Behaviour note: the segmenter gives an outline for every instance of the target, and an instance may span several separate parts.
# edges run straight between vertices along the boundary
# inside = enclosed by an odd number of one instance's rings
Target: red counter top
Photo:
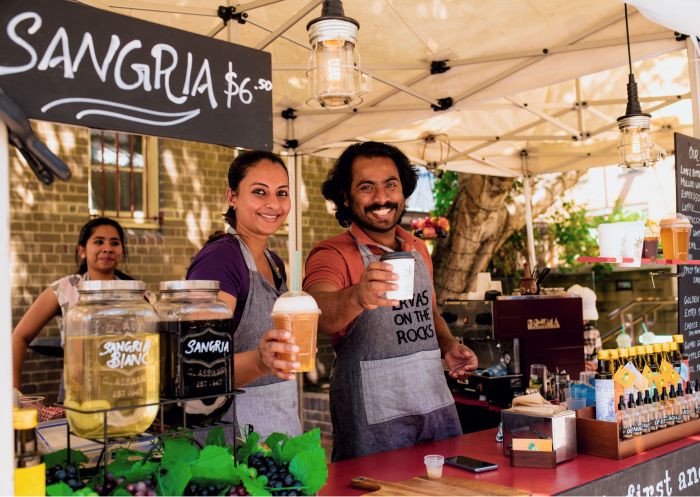
[[[449,456],[460,454],[497,463],[501,466],[495,471],[477,474],[446,466],[443,472],[444,476],[458,477],[510,486],[530,491],[534,495],[553,495],[625,469],[689,445],[700,442],[700,435],[677,441],[630,457],[620,461],[580,454],[574,459],[560,464],[554,469],[513,468],[502,452],[502,445],[495,442],[496,428],[445,440],[338,462],[329,465],[329,478],[327,484],[318,495],[360,495],[368,492],[350,487],[349,483],[352,478],[362,476],[391,481],[405,480],[426,474],[422,456],[429,454],[438,454]]]

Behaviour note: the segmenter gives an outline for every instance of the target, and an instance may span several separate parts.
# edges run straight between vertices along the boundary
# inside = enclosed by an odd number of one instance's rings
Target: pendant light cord
[[[632,70],[631,57],[630,40],[629,36],[628,15],[627,5],[626,3],[624,4],[625,14],[626,38],[627,44],[628,57],[629,69],[629,74],[633,74]]]

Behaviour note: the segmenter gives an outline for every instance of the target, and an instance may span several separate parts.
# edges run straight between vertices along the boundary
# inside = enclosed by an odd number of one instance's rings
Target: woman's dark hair
[[[77,245],[86,247],[89,239],[93,234],[96,229],[100,226],[111,226],[115,228],[117,232],[122,245],[123,253],[122,260],[126,261],[127,253],[126,240],[124,230],[118,222],[112,219],[104,217],[99,217],[90,220],[81,228]],[[86,274],[88,270],[87,265],[87,261],[84,259],[81,260],[76,246],[76,263],[79,265],[77,273],[81,275]],[[116,269],[115,274],[119,279],[126,280],[132,280],[132,277]]]
[[[322,193],[325,199],[334,202],[336,209],[335,216],[342,227],[350,227],[353,217],[351,207],[344,205],[345,201],[350,199],[350,193],[352,182],[352,165],[356,158],[365,158],[386,157],[392,160],[397,168],[402,187],[403,196],[406,200],[415,190],[417,182],[417,175],[407,156],[397,147],[383,143],[370,141],[351,145],[344,150],[329,173],[326,180],[322,186]]]
[[[246,176],[249,169],[253,167],[259,162],[263,160],[268,160],[281,166],[288,175],[288,171],[286,165],[278,155],[269,151],[259,150],[251,150],[239,154],[232,162],[228,171],[228,182],[229,188],[236,193],[241,182]],[[235,228],[236,226],[236,212],[230,205],[228,209],[224,214],[224,219],[226,223]],[[208,243],[214,240],[208,240]]]

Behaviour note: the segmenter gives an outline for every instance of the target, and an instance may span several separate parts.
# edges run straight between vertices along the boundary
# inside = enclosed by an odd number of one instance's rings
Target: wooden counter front
[[[477,474],[447,466],[443,467],[443,476],[463,478],[513,487],[530,491],[534,495],[553,495],[571,492],[572,495],[627,495],[631,485],[635,495],[645,495],[642,489],[653,486],[654,490],[646,495],[668,495],[667,491],[658,492],[659,486],[672,488],[672,495],[700,495],[700,482],[693,484],[700,470],[700,435],[696,435],[643,452],[619,461],[581,454],[572,460],[560,464],[554,469],[517,468],[510,465],[509,459],[503,456],[501,444],[495,442],[496,429],[492,429],[435,442],[329,464],[329,477],[327,485],[320,491],[319,495],[362,495],[368,491],[350,487],[350,480],[359,476],[392,481],[406,480],[426,474],[422,458],[428,454],[439,454],[448,456],[460,454],[500,464],[498,470]],[[696,470],[685,478],[685,466]]]

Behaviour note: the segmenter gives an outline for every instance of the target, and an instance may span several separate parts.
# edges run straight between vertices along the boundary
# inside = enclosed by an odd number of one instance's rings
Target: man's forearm
[[[319,318],[318,328],[320,332],[327,334],[333,334],[339,332],[362,313],[364,309],[359,304],[357,293],[357,285],[341,290],[308,289],[307,291],[313,296],[322,312]]]
[[[437,337],[442,355],[446,353],[455,342],[456,340],[443,317],[439,314],[435,308],[433,309],[434,315],[434,321]]]

